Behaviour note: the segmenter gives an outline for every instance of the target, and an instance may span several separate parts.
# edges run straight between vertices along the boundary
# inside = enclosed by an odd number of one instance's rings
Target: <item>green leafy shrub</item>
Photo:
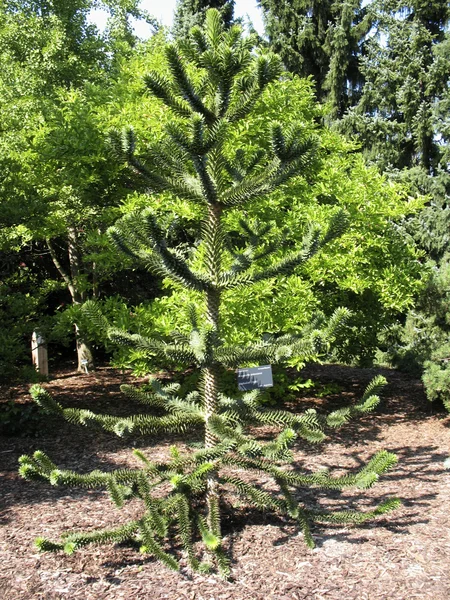
[[[405,323],[387,331],[385,336],[386,340],[386,351],[382,358],[402,370],[417,376],[422,376],[429,401],[442,400],[447,409],[450,405],[448,400],[450,392],[447,362],[449,347],[448,342],[450,330],[450,255],[445,254],[439,262],[429,261],[426,267],[427,276],[425,289],[418,297],[414,309],[407,314]]]
[[[0,403],[0,435],[11,436],[24,436],[37,435],[42,429],[46,417],[36,404],[24,404],[9,400],[10,401]]]

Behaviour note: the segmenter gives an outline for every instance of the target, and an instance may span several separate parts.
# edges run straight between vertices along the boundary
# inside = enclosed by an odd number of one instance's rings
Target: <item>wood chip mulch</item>
[[[382,372],[389,381],[380,407],[373,414],[346,425],[318,447],[299,443],[295,455],[300,467],[310,470],[327,467],[338,473],[357,468],[381,448],[396,453],[400,462],[369,491],[351,490],[340,493],[309,490],[304,500],[307,505],[370,509],[388,496],[400,496],[403,505],[396,512],[361,526],[323,526],[313,531],[317,547],[310,551],[292,524],[271,514],[252,511],[240,504],[227,511],[224,527],[226,543],[232,558],[232,581],[224,581],[214,575],[191,574],[187,568],[175,574],[128,546],[87,547],[72,555],[37,553],[32,541],[40,535],[57,540],[61,531],[87,530],[116,525],[137,515],[140,507],[136,500],[117,510],[104,492],[68,489],[24,481],[17,475],[18,456],[41,448],[62,468],[86,471],[138,465],[129,447],[138,447],[155,459],[163,459],[174,444],[182,449],[196,438],[194,433],[187,438],[122,440],[107,434],[52,420],[37,434],[0,438],[1,527],[0,532],[0,597],[4,600],[264,600],[368,600],[373,599],[408,600],[415,598],[441,600],[450,598],[450,473],[442,464],[450,454],[449,416],[427,402],[420,382],[398,372],[380,369],[360,369],[331,365],[310,365],[301,374],[323,384],[338,383],[342,391],[319,400],[312,393],[299,399],[291,408],[329,410],[357,399],[374,374]],[[113,410],[118,414],[127,412],[118,385],[133,381],[129,374],[122,374],[106,367],[84,377],[63,369],[46,386],[64,406],[82,406],[98,412]],[[0,401],[17,398],[28,403],[27,385],[7,389],[0,387]]]

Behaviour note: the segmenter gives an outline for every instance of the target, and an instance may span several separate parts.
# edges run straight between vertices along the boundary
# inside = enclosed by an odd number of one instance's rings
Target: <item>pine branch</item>
[[[196,363],[196,356],[189,346],[178,344],[169,344],[157,339],[145,337],[139,334],[131,334],[122,330],[111,328],[108,332],[108,336],[111,341],[119,345],[136,349],[143,350],[159,358],[181,363],[190,364]]]
[[[295,336],[282,336],[278,338],[271,337],[263,341],[247,346],[242,347],[228,346],[222,346],[217,349],[214,354],[215,360],[228,367],[238,367],[252,362],[269,363],[277,363],[291,357],[298,356],[307,359],[316,356],[318,348],[315,340],[302,339]]]
[[[205,250],[204,263],[204,267],[210,275],[213,285],[217,290],[220,277],[222,259],[224,252],[224,243],[225,233],[221,225],[216,225],[213,220],[208,217],[202,225],[202,236],[204,243]]]
[[[303,534],[306,545],[311,549],[315,548],[315,543],[311,533],[309,520],[308,516],[308,512],[301,509],[299,509],[299,514],[297,520],[298,524]]]
[[[276,173],[277,173],[278,161],[267,165],[264,172],[256,175],[247,177],[220,195],[219,200],[223,205],[228,207],[239,206],[252,200],[259,198],[268,194],[276,188],[273,180]]]
[[[250,346],[241,348],[225,346],[220,347],[215,351],[214,356],[215,360],[228,367],[237,367],[245,364],[254,362],[267,363],[271,362],[274,358],[274,348],[263,343]]]
[[[207,108],[197,94],[194,87],[187,74],[181,57],[175,45],[168,45],[166,48],[166,57],[173,80],[178,89],[180,96],[184,97],[194,111],[200,114],[204,117],[206,123],[213,124],[217,119],[216,115]]]
[[[309,231],[304,238],[303,242],[303,246],[301,250],[290,254],[274,265],[252,276],[252,281],[254,282],[263,281],[282,274],[291,274],[295,269],[303,264],[313,256],[320,249],[320,227],[317,225],[311,227]]]
[[[385,377],[381,375],[376,375],[372,380],[365,389],[361,402],[363,404],[371,397],[380,393],[383,388],[387,385],[387,381]]]
[[[194,166],[199,178],[204,196],[210,204],[215,204],[218,200],[218,191],[214,182],[209,173],[208,167],[208,163],[205,157],[196,157],[193,161]]]
[[[150,554],[170,569],[175,571],[179,571],[179,565],[175,558],[165,552],[160,544],[155,540],[154,536],[147,523],[143,518],[138,522],[138,526],[142,542],[140,550],[143,553]]]
[[[168,400],[173,395],[169,393],[164,393],[163,388],[161,388],[161,393],[156,393],[153,388],[152,392],[147,392],[130,385],[120,385],[121,391],[124,395],[137,402],[157,408],[165,408]],[[151,380],[152,385],[156,380]]]
[[[256,75],[252,73],[252,76],[245,76],[239,81],[235,83],[235,92],[231,100],[227,111],[225,115],[230,123],[234,123],[242,120],[250,114],[259,98],[261,97],[263,91],[259,88]]]
[[[148,460],[146,456],[139,450],[137,449],[133,449],[133,454],[143,462],[145,466],[144,472],[147,473],[151,474],[153,476],[157,475],[156,476],[160,475],[160,470],[158,467],[158,465]]]
[[[71,554],[80,548],[92,544],[103,544],[112,542],[119,543],[133,539],[133,535],[137,528],[136,522],[133,522],[111,530],[102,530],[97,532],[79,533],[71,534],[64,538],[64,550],[67,554]]]
[[[62,415],[63,413],[63,409],[61,405],[55,401],[45,389],[41,385],[35,384],[30,389],[30,394],[32,398],[45,412],[50,413]]]
[[[180,410],[174,415],[158,417],[142,414],[133,415],[129,417],[116,417],[94,413],[88,410],[71,408],[65,409],[55,402],[45,390],[39,386],[33,386],[33,398],[44,410],[58,414],[73,424],[84,425],[99,425],[104,429],[112,432],[119,436],[136,431],[145,434],[156,433],[164,430],[179,433],[186,431],[189,427],[204,424],[204,419],[200,411],[190,408],[188,413]]]
[[[67,554],[71,554],[78,549],[91,544],[99,545],[113,542],[118,543],[134,539],[134,535],[139,527],[138,521],[133,521],[115,529],[109,530],[103,530],[84,533],[80,532],[67,535],[62,538],[62,542],[56,544],[44,538],[36,538],[35,543],[39,551],[52,551],[63,550]]]
[[[159,256],[162,265],[171,278],[182,282],[185,286],[195,290],[204,291],[210,288],[210,284],[205,276],[194,273],[188,266],[186,261],[174,252],[168,249],[166,240],[161,229],[158,224],[154,215],[151,211],[146,211],[142,214],[145,230],[152,242],[153,249]]]
[[[274,441],[265,445],[263,455],[270,459],[288,461],[293,460],[293,456],[289,448],[294,442],[297,437],[296,432],[291,428],[287,428],[280,432],[280,433]]]
[[[224,476],[219,479],[222,484],[228,484],[236,488],[237,492],[251,502],[256,508],[264,510],[271,508],[277,511],[286,512],[286,507],[284,503],[270,494],[250,484],[235,476]]]
[[[198,417],[198,419],[204,419],[204,412],[197,402],[190,402],[185,400],[179,399],[172,399],[167,402],[167,410],[174,414],[186,415],[187,414],[191,415],[194,417]]]
[[[327,417],[327,424],[332,427],[339,427],[355,416],[362,414],[366,414],[374,410],[380,402],[379,396],[373,393],[382,389],[387,382],[383,376],[377,375],[371,382],[366,389],[360,403],[352,406],[342,408],[332,412]]]
[[[347,230],[349,226],[349,219],[348,215],[345,211],[341,209],[332,216],[328,225],[327,231],[323,238],[321,242],[322,246],[342,236]]]
[[[148,270],[164,278],[166,277],[179,284],[189,289],[196,291],[204,292],[211,289],[212,285],[209,279],[200,273],[194,273],[181,262],[179,270],[176,264],[172,265],[167,265],[159,256],[147,254],[143,259]],[[171,260],[172,256],[168,259]]]
[[[239,446],[246,446],[254,441],[242,434],[239,428],[229,426],[223,416],[213,415],[208,419],[208,426],[212,433],[221,441],[225,442],[231,440]],[[257,448],[259,453],[263,452],[260,446],[254,442],[254,447]]]
[[[330,341],[335,341],[336,337],[347,323],[352,314],[350,310],[345,307],[340,307],[336,309],[328,320],[324,334],[326,339]]]
[[[176,96],[170,81],[161,75],[151,70],[144,78],[144,82],[145,84],[152,94],[161,100],[176,114],[182,117],[187,118],[191,117],[192,111],[187,102],[183,99]]]
[[[335,512],[317,511],[309,510],[308,514],[314,521],[344,524],[349,523],[359,524],[397,509],[401,505],[401,501],[397,498],[391,498],[381,503],[375,510],[365,512],[361,512],[352,510]]]
[[[235,447],[236,443],[232,440],[225,440],[219,443],[214,447],[210,448],[206,448],[199,450],[192,455],[184,458],[173,461],[173,468],[182,470],[189,467],[207,462],[217,461],[226,455],[229,451]]]
[[[198,527],[203,541],[206,547],[211,551],[217,550],[220,545],[220,538],[211,531],[208,527],[205,519],[199,514],[198,523]]]
[[[96,301],[92,300],[88,300],[83,304],[81,308],[83,313],[87,318],[90,323],[100,332],[106,332],[110,328],[110,324],[102,312],[99,305]]]
[[[163,539],[167,537],[168,531],[168,519],[161,513],[165,503],[157,500],[151,496],[149,484],[146,475],[141,475],[138,486],[139,495],[144,501],[148,514],[146,519],[155,535]]]
[[[281,65],[279,58],[272,54],[258,57],[252,73],[243,77],[235,83],[235,90],[228,109],[225,115],[230,122],[235,122],[243,119],[249,114],[267,86],[279,76]]]
[[[128,163],[132,167],[144,178],[149,186],[151,191],[156,192],[160,192],[169,191],[181,198],[204,205],[205,199],[201,190],[200,182],[193,177],[190,173],[181,170],[174,161],[174,151],[180,161],[180,146],[159,143],[158,146],[150,148],[150,154],[152,161],[152,168],[140,160],[135,154],[135,142],[133,128],[127,128],[122,135],[122,153],[123,157]],[[168,166],[172,167],[168,174]]]
[[[176,516],[179,526],[179,532],[183,547],[187,554],[189,564],[193,570],[198,570],[199,562],[195,555],[192,540],[192,532],[189,504],[186,498],[181,494],[175,494],[177,512]]]
[[[220,124],[225,133],[217,137],[216,143],[209,153],[207,159],[206,170],[214,184],[216,191],[216,199],[218,200],[225,192],[229,186],[229,178],[227,177],[226,166],[226,159],[224,155],[223,145],[226,135],[226,130],[227,122],[223,126],[221,121],[217,127],[218,129]]]

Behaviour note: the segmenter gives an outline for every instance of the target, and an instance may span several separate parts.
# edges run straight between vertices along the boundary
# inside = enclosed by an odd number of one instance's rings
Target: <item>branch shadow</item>
[[[372,511],[383,501],[396,496],[401,500],[401,507],[385,516],[380,516],[361,524],[349,525],[327,523],[323,524],[317,523],[313,525],[312,532],[317,548],[321,549],[328,540],[359,545],[370,541],[370,536],[364,533],[374,529],[383,529],[397,535],[411,535],[411,528],[419,524],[427,524],[430,520],[426,512],[437,497],[439,478],[447,473],[442,464],[447,455],[436,446],[424,445],[413,449],[401,446],[392,449],[399,456],[399,461],[395,468],[380,477],[380,483],[394,491],[390,492],[377,493],[377,486],[369,490],[360,490],[342,491],[305,488],[298,491],[295,498],[310,510],[342,511],[353,510]],[[268,525],[277,526],[281,535],[274,541],[274,545],[282,545],[299,532],[294,523],[282,516],[249,508],[231,511],[224,521],[224,531],[229,537],[229,544],[231,553],[244,528],[256,525]],[[353,452],[349,455],[358,466],[355,469],[364,465],[357,453]],[[400,482],[399,493],[395,493],[395,488]]]
[[[373,442],[379,440],[385,428],[393,424],[406,423],[430,422],[442,417],[443,425],[450,426],[450,418],[444,407],[438,403],[432,403],[427,399],[422,381],[407,374],[385,368],[359,368],[342,365],[319,365],[312,362],[299,372],[303,379],[308,378],[322,385],[339,383],[341,390],[337,393],[328,394],[324,397],[309,395],[300,396],[293,402],[287,403],[286,408],[294,413],[301,413],[310,408],[325,416],[333,411],[359,402],[367,386],[376,375],[383,375],[388,382],[379,395],[381,400],[379,404],[372,413],[355,418],[337,429],[328,428],[325,432],[328,437],[318,446],[299,439],[298,448],[307,450],[309,454],[321,454],[327,445],[336,443],[346,448],[359,443]]]
[[[3,524],[12,518],[7,509],[18,504],[37,504],[51,500],[56,501],[67,495],[67,488],[54,488],[44,483],[27,482],[19,478],[17,472],[19,455],[40,449],[47,453],[60,467],[84,473],[97,469],[108,471],[114,469],[130,467],[131,446],[150,449],[168,449],[171,444],[188,444],[200,441],[200,433],[194,431],[181,435],[142,436],[122,439],[101,430],[83,428],[61,421],[53,421],[39,438],[10,438],[0,445],[6,448],[2,469],[7,490],[1,501],[5,510]],[[414,524],[428,522],[416,508],[426,509],[437,495],[433,491],[419,492],[418,484],[437,489],[438,479],[444,470],[442,464],[446,456],[435,446],[428,445],[412,449],[402,446],[390,449],[399,456],[399,465],[381,477],[384,484],[393,488],[397,482],[408,487],[408,493],[404,495],[400,487],[400,497],[403,503],[402,514],[391,518],[377,518],[375,525],[406,536]],[[355,443],[377,440],[384,425],[400,421],[415,422],[433,418],[419,382],[390,371],[386,375],[395,381],[386,389],[386,412],[379,415],[372,415],[333,432],[333,442],[345,448]],[[282,534],[277,543],[282,544],[292,535],[293,525],[282,517],[252,509],[234,508],[224,512],[223,529],[229,541],[231,555],[235,543],[244,528],[255,525],[276,525]],[[352,492],[351,497],[341,492],[305,489],[298,498],[307,508],[343,510],[362,508],[370,511],[389,494],[374,497],[366,492]],[[123,402],[118,383],[113,386],[113,393],[106,396],[104,381],[100,381],[89,399],[89,408],[96,412],[112,412],[118,415],[132,412],[133,407],[129,401]],[[357,399],[374,375],[388,370],[373,369],[357,370],[350,367],[337,367],[347,390],[344,405],[351,398]],[[313,532],[319,548],[328,539],[337,539],[353,544],[364,542],[361,531],[369,530],[372,524],[357,525],[359,536],[354,535],[355,526],[343,534],[342,525],[316,525]],[[302,399],[302,410],[311,406],[333,410],[343,405],[342,393],[321,399],[313,398]],[[55,399],[65,406],[86,407],[86,399],[67,391],[64,387]],[[336,367],[332,372],[321,366],[319,370],[315,365],[313,370],[309,367],[308,375],[317,378],[321,374],[321,381],[336,380]],[[353,462],[356,470],[365,464],[355,452],[345,452],[345,460]],[[324,443],[318,448],[305,443],[299,446],[309,456],[324,452]],[[71,488],[70,494],[74,499],[86,497],[86,490]],[[103,492],[90,491],[90,501],[95,502]],[[414,385],[414,394],[408,395],[410,385]],[[336,468],[331,464],[323,464],[332,471]],[[296,466],[304,472],[304,467],[299,462]],[[107,455],[114,455],[114,459],[109,459]]]

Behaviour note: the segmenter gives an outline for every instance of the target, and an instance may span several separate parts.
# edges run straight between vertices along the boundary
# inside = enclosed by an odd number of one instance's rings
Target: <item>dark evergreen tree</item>
[[[372,36],[367,45],[367,55],[361,59],[361,68],[365,81],[361,99],[345,118],[343,126],[346,131],[355,133],[362,142],[365,154],[382,168],[401,169],[420,166],[429,174],[435,175],[440,167],[441,157],[441,141],[436,118],[436,106],[448,89],[450,73],[450,58],[440,51],[440,44],[445,40],[445,26],[448,21],[449,5],[446,0],[437,0],[432,3],[394,1],[388,2],[381,1],[374,3],[373,9],[377,16],[376,35]]]
[[[423,372],[429,397],[433,399],[439,397],[438,388],[445,394],[444,378],[448,377],[446,362],[441,360],[447,356],[448,323],[445,315],[449,304],[445,284],[448,272],[449,204],[450,187],[448,107],[450,76],[449,36],[447,30],[450,6],[446,0],[437,0],[429,3],[395,0],[387,2],[379,0],[372,5],[377,14],[376,33],[367,45],[367,54],[360,64],[366,82],[359,103],[347,113],[339,124],[339,128],[356,136],[361,141],[365,155],[393,178],[401,180],[413,194],[423,194],[431,199],[424,211],[403,224],[404,235],[409,235],[424,253],[428,280],[414,308],[406,317],[406,324],[399,328],[396,335],[390,334],[388,354],[395,365],[417,372]]]
[[[278,57],[254,53],[251,38],[245,38],[237,25],[226,31],[217,10],[209,10],[204,29],[194,28],[190,39],[167,47],[166,56],[170,78],[151,73],[145,78],[148,89],[162,101],[173,116],[164,136],[143,155],[138,155],[132,131],[125,132],[120,148],[137,174],[145,178],[151,193],[169,192],[198,206],[203,216],[200,245],[191,259],[171,248],[152,210],[131,213],[109,231],[117,247],[140,263],[201,294],[205,306],[189,307],[192,329],[189,335],[176,333],[169,339],[151,338],[112,329],[109,333],[111,340],[143,350],[166,361],[194,365],[201,374],[201,387],[182,398],[175,384],[163,385],[153,378],[147,391],[124,385],[123,393],[147,406],[150,412],[124,417],[97,414],[89,410],[65,409],[54,401],[42,387],[33,387],[32,396],[43,409],[82,425],[97,425],[118,435],[185,431],[194,427],[203,431],[204,448],[183,456],[175,449],[167,462],[155,462],[136,449],[143,468],[81,474],[59,468],[42,452],[20,458],[20,474],[26,478],[49,481],[54,485],[106,488],[119,507],[133,497],[143,501],[142,516],[115,529],[66,534],[59,543],[40,538],[36,543],[41,550],[70,552],[89,544],[137,540],[143,550],[173,569],[179,568],[177,557],[166,550],[169,536],[177,533],[192,569],[208,568],[194,552],[193,541],[197,535],[214,558],[221,574],[228,577],[229,565],[221,540],[221,508],[226,497],[237,493],[258,509],[271,509],[297,522],[309,547],[315,545],[309,528],[313,522],[360,523],[399,506],[397,500],[390,497],[373,510],[333,512],[305,506],[301,489],[310,487],[340,490],[348,487],[369,488],[397,459],[383,450],[355,474],[336,477],[326,471],[300,472],[292,468],[293,455],[290,448],[297,438],[320,443],[327,427],[336,428],[355,416],[372,411],[379,401],[377,394],[385,379],[378,376],[370,383],[360,403],[339,409],[326,416],[309,409],[301,415],[264,406],[259,389],[229,397],[220,386],[226,369],[258,363],[281,362],[291,356],[308,357],[325,348],[348,315],[345,309],[337,311],[328,323],[320,327],[312,323],[303,336],[270,336],[248,347],[228,345],[221,332],[221,298],[223,291],[265,280],[281,273],[291,273],[344,231],[348,222],[343,211],[337,211],[325,230],[313,224],[306,230],[301,248],[284,248],[282,236],[269,244],[265,241],[269,226],[240,218],[241,236],[245,243],[236,248],[227,229],[226,213],[259,201],[290,179],[300,174],[317,155],[316,138],[305,135],[301,122],[284,130],[278,122],[261,132],[260,147],[235,145],[238,133],[269,84],[275,85],[280,72]],[[279,435],[267,443],[252,436],[250,425],[267,424],[279,429]],[[102,328],[109,328],[92,304],[85,309]],[[253,479],[258,473],[271,480],[269,487]]]
[[[346,108],[356,103],[359,96],[362,83],[358,60],[363,50],[364,39],[371,26],[371,11],[359,0],[328,0],[324,1],[306,0],[283,1],[277,0],[257,0],[264,11],[264,18],[271,48],[280,55],[287,69],[303,77],[311,76],[316,84],[317,98],[321,101],[329,100],[333,117],[342,115]]]
[[[189,34],[190,30],[195,26],[199,26],[203,25],[206,16],[206,12],[209,8],[213,8],[219,10],[225,25],[228,29],[232,25],[234,14],[234,0],[177,0],[173,26],[172,30],[175,37],[181,39]]]

